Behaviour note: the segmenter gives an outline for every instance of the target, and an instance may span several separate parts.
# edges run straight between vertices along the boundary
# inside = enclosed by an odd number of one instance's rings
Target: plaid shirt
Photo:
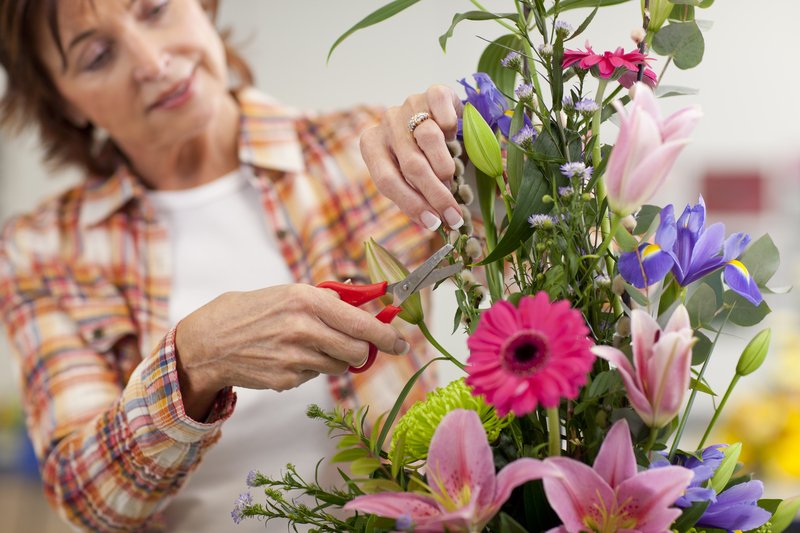
[[[0,262],[0,303],[7,332],[18,358],[22,394],[29,434],[40,461],[46,496],[62,517],[81,529],[93,531],[152,531],[161,529],[159,513],[184,483],[210,447],[220,438],[223,422],[235,408],[236,396],[229,388],[222,391],[205,424],[194,421],[184,413],[176,369],[174,331],[168,322],[171,267],[166,231],[158,221],[139,180],[123,166],[111,178],[92,177],[79,186],[43,204],[33,213],[11,219],[3,229]],[[237,95],[241,108],[239,155],[241,163],[252,166],[260,186],[266,220],[297,283],[317,284],[327,279],[367,283],[363,242],[371,236],[410,265],[426,258],[428,237],[374,188],[361,157],[358,142],[361,132],[379,122],[380,110],[365,107],[318,116],[290,110],[248,88]],[[375,412],[389,408],[410,376],[420,367],[421,358],[413,353],[404,358],[380,357],[370,372],[330,379],[333,396],[349,405],[376,404]],[[425,346],[409,332],[405,333],[413,346]],[[410,400],[420,399],[425,382]]]

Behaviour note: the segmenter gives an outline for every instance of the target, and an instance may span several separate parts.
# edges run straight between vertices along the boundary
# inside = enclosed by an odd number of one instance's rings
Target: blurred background
[[[705,34],[705,57],[699,67],[684,72],[670,65],[663,83],[698,88],[700,94],[661,100],[664,114],[692,104],[702,105],[704,117],[654,204],[674,203],[677,211],[703,194],[709,209],[709,222],[724,221],[728,233],[745,230],[755,239],[768,232],[781,252],[781,265],[771,284],[774,288],[798,284],[797,226],[800,221],[800,133],[796,127],[800,115],[791,98],[800,76],[789,60],[796,43],[785,22],[800,20],[800,3],[796,0],[723,0],[697,15],[714,23]],[[504,34],[500,25],[488,22],[461,22],[444,55],[437,38],[448,29],[454,13],[475,9],[468,0],[424,0],[391,20],[351,35],[334,53],[326,68],[326,56],[331,45],[348,28],[388,0],[222,0],[218,27],[233,29],[232,37],[254,69],[257,87],[291,106],[324,110],[344,108],[361,102],[391,106],[437,82],[460,88],[456,80],[472,75],[485,42]],[[763,327],[773,328],[771,351],[763,368],[742,379],[711,442],[745,442],[742,458],[766,484],[765,497],[789,497],[800,493],[800,320],[800,302],[796,292],[765,297],[773,312],[760,326],[722,338],[706,374],[713,391],[722,396],[733,374],[736,360],[748,341]],[[0,514],[5,532],[67,531],[42,498],[36,462],[25,438],[11,353],[4,338],[0,343]],[[32,208],[38,201],[74,184],[81,177],[73,172],[51,172],[42,167],[35,133],[12,139],[0,132],[0,220]],[[599,11],[590,29],[570,45],[582,48],[587,38],[596,51],[621,47],[631,50],[630,31],[642,23],[638,0]],[[434,295],[436,336],[451,352],[467,355],[462,335],[450,336],[455,305],[451,291],[444,287]],[[683,447],[694,448],[714,410],[709,396],[699,395],[694,414],[697,424],[685,435]],[[513,0],[484,0],[483,5],[492,11],[514,11]],[[566,12],[561,18],[577,27],[588,14],[588,9]],[[613,142],[614,127],[604,128],[604,142]],[[450,368],[440,368],[444,378],[457,376]],[[653,69],[660,74],[664,59],[658,59]]]

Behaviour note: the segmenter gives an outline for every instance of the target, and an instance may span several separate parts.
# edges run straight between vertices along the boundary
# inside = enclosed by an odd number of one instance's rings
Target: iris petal
[[[629,252],[623,253],[618,262],[619,271],[625,281],[640,289],[645,287],[645,275],[648,287],[663,279],[675,263],[672,257],[655,244],[642,244],[638,249],[638,253]]]
[[[725,283],[735,292],[742,296],[754,305],[758,305],[763,301],[763,297],[757,284],[742,263],[737,260],[733,260],[726,264],[724,270]]]

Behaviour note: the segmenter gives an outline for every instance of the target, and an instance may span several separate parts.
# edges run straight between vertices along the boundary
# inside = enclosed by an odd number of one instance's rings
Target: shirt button
[[[287,233],[285,230],[281,229],[282,230],[278,230],[277,235],[278,238],[281,239],[285,239],[287,235]]]

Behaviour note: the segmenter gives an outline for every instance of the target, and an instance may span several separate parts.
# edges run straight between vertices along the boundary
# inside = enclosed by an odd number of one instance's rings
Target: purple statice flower
[[[244,514],[245,510],[249,507],[253,505],[253,501],[251,496],[249,492],[245,494],[240,494],[239,497],[235,503],[235,505],[231,515],[235,523],[239,524],[243,518],[247,518]]]
[[[534,214],[527,219],[529,223],[532,228],[541,229],[547,229],[551,227],[555,224],[555,220],[552,216],[544,214]]]
[[[521,84],[515,91],[517,98],[525,103],[531,104],[533,102],[534,92],[534,88],[532,84]]]
[[[530,150],[537,136],[537,131],[531,126],[523,126],[518,133],[512,136],[510,140],[521,147],[526,150]]]
[[[573,29],[571,25],[563,21],[557,21],[554,28],[557,34],[562,34],[562,37],[565,38],[569,36],[572,33]]]
[[[514,51],[510,51],[501,61],[501,65],[506,68],[514,70],[520,70],[522,63],[522,57],[520,52]]]
[[[558,189],[558,195],[564,198],[571,198],[574,193],[574,188],[570,186],[566,186],[568,187],[559,187]]]
[[[594,100],[589,98],[586,98],[574,104],[574,109],[580,113],[584,116],[590,116],[600,109],[600,106]]]
[[[408,514],[402,514],[396,518],[396,522],[395,529],[398,531],[405,531],[409,532],[414,530],[414,526],[412,517]]]
[[[563,175],[570,178],[577,178],[583,180],[588,180],[591,178],[593,171],[593,167],[588,167],[582,162],[569,162],[560,166],[560,170]]]
[[[254,487],[256,481],[257,473],[255,469],[254,469],[249,472],[249,473],[246,479],[246,483],[248,487]]]

